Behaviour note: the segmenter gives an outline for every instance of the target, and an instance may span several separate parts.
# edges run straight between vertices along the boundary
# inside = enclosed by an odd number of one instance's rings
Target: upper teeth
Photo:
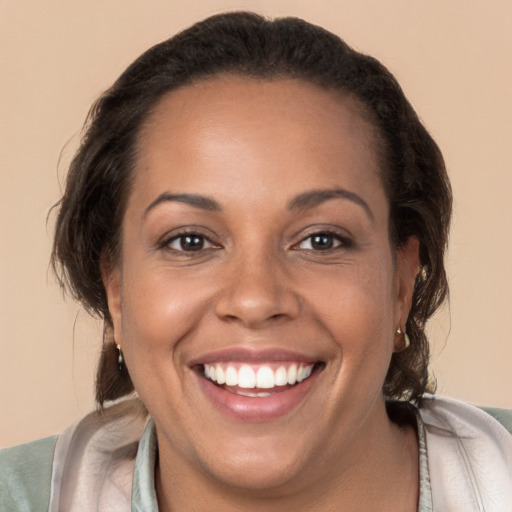
[[[219,384],[225,384],[228,386],[236,386],[247,389],[256,388],[268,389],[278,386],[292,385],[301,382],[310,376],[313,370],[314,364],[309,364],[297,363],[277,365],[273,364],[275,370],[269,365],[254,366],[246,364],[214,363],[214,364],[204,364],[204,373],[207,378]]]

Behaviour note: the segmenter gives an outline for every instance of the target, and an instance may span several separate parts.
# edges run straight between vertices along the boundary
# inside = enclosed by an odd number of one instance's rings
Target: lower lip
[[[314,371],[312,375],[304,381],[286,390],[264,397],[250,397],[236,394],[214,384],[207,379],[197,374],[201,386],[208,399],[223,413],[235,419],[253,422],[264,422],[274,420],[289,414],[305,400],[313,385],[318,375],[319,371]]]

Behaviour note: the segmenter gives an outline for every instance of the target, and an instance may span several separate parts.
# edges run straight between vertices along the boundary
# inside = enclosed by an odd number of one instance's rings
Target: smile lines
[[[204,364],[204,374],[206,378],[220,385],[232,386],[245,389],[270,389],[283,386],[294,385],[303,381],[310,376],[314,368],[315,364],[296,363],[282,363],[278,365],[273,364],[251,365],[238,363],[214,363],[216,364]]]

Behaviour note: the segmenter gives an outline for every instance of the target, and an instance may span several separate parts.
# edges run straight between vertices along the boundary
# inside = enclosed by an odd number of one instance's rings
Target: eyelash
[[[301,249],[300,245],[309,240],[311,245],[314,243],[312,239],[319,238],[329,238],[333,245],[330,247],[320,249],[318,248],[302,248],[302,249],[310,252],[321,253],[319,252],[329,253],[341,249],[349,249],[353,247],[353,242],[347,237],[332,231],[327,230],[323,231],[319,231],[312,233],[305,237],[291,248],[296,249]]]
[[[191,255],[195,253],[200,253],[206,250],[213,249],[220,249],[219,245],[214,243],[208,236],[194,230],[184,230],[165,238],[159,244],[159,248],[185,255]],[[337,250],[344,249],[349,249],[354,246],[353,242],[347,237],[333,231],[327,230],[322,230],[309,234],[291,247],[294,250],[303,250],[315,253],[330,253]],[[199,239],[200,246],[196,249],[192,248],[188,250],[184,247],[186,237]],[[332,246],[325,248],[313,248],[315,238],[319,239],[321,238],[328,239],[328,243],[330,242]],[[300,247],[301,245],[309,240],[311,248]],[[174,242],[179,243],[180,247],[171,247]],[[204,247],[205,243],[210,246]]]
[[[159,244],[159,248],[164,249],[178,253],[187,254],[199,253],[205,250],[219,248],[220,246],[216,244],[207,236],[194,230],[184,230],[174,234],[162,240]],[[200,248],[187,250],[183,246],[184,241],[187,237],[192,239],[193,238],[200,239],[201,244]],[[174,242],[178,242],[180,244],[180,248],[171,247]],[[204,247],[205,243],[210,245],[208,247]]]

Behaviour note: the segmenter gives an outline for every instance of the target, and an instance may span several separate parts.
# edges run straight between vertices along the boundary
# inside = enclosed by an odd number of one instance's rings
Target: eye
[[[195,233],[185,233],[173,237],[165,241],[163,245],[164,247],[175,251],[188,252],[194,252],[217,247],[217,246],[210,241],[206,236]]]
[[[318,232],[320,233],[315,233],[303,239],[297,246],[299,249],[315,251],[328,251],[341,246],[348,246],[349,242],[341,236],[331,232]]]

